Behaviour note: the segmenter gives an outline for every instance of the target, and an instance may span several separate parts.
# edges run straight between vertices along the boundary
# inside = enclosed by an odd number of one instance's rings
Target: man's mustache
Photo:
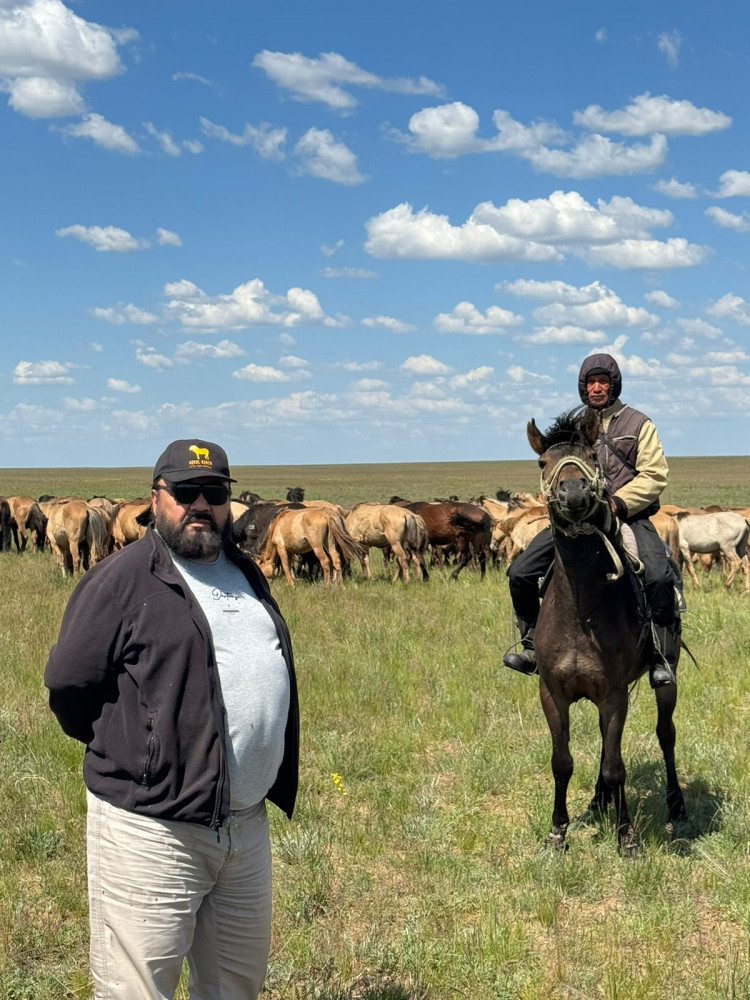
[[[185,515],[182,521],[182,527],[186,526],[191,523],[198,521],[203,522],[208,522],[213,528],[218,530],[218,527],[214,518],[209,512],[203,512],[191,511]]]

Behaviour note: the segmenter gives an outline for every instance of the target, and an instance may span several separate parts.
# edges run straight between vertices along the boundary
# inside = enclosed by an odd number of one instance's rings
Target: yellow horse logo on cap
[[[210,462],[209,451],[207,448],[203,448],[196,445],[192,445],[189,449],[190,452],[194,453],[196,460],[204,460],[207,462]]]

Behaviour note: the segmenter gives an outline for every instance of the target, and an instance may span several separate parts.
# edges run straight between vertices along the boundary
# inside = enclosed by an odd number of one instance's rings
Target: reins
[[[615,571],[606,574],[607,582],[615,582],[625,574],[622,559],[608,536],[612,523],[612,515],[605,497],[606,483],[599,467],[592,468],[587,462],[575,456],[565,456],[556,463],[548,479],[541,477],[540,488],[550,513],[550,526],[553,534],[558,531],[567,537],[596,534],[600,537],[613,564]],[[604,531],[587,520],[572,521],[555,495],[561,469],[568,465],[573,465],[581,471],[591,487],[592,501],[586,517],[590,517],[597,507],[605,507]]]

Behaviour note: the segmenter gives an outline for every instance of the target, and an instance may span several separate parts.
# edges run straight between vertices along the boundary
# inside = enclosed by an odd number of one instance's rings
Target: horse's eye
[[[539,459],[538,461],[538,465],[540,469],[544,469],[546,463],[543,459]]]

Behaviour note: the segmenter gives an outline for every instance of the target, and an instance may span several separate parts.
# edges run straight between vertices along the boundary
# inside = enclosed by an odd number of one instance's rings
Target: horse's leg
[[[687,569],[695,589],[700,589],[700,583],[697,576],[692,562],[692,558],[689,547],[685,544],[681,543],[680,548],[683,564]]]
[[[667,781],[666,799],[670,823],[687,820],[685,805],[676,770],[674,748],[675,750],[676,735],[673,717],[677,696],[677,682],[655,689],[658,716],[657,720],[656,733],[664,758]]]
[[[289,586],[294,587],[294,578],[291,570],[288,552],[285,545],[280,540],[276,544],[276,550],[279,560],[280,560],[286,581]]]
[[[604,725],[600,712],[599,717],[599,726],[601,738],[600,768],[594,792],[594,796],[589,804],[587,812],[594,814],[605,814],[612,798],[612,789],[603,778],[602,773],[602,769],[604,757]]]
[[[365,548],[364,553],[362,560],[362,564],[365,577],[367,580],[371,580],[371,574],[369,556],[369,548]]]
[[[329,556],[331,560],[333,569],[332,578],[334,583],[339,583],[343,585],[343,566],[341,557],[337,545],[332,538],[329,552]]]
[[[391,547],[396,557],[397,569],[392,582],[396,583],[400,575],[404,583],[409,583],[408,558],[402,546],[398,541],[394,541]]]
[[[630,819],[625,794],[626,771],[622,757],[621,748],[622,735],[627,714],[628,702],[627,689],[617,692],[612,692],[611,698],[603,704],[600,710],[603,727],[603,752],[601,768],[601,776],[611,790],[615,811],[618,840],[622,851],[626,854],[633,853],[637,848],[637,838]]]
[[[313,550],[322,568],[324,581],[325,584],[330,584],[331,580],[331,561],[324,547],[317,544],[313,546]]]
[[[460,537],[457,543],[457,547],[459,554],[459,559],[455,568],[451,574],[451,579],[455,580],[463,568],[467,565],[471,558],[471,547],[468,543],[465,537]]]
[[[554,802],[552,818],[552,829],[547,839],[548,844],[558,849],[566,849],[565,838],[569,823],[569,817],[567,807],[567,790],[573,771],[573,760],[569,750],[569,707],[566,703],[560,706],[556,703],[543,680],[540,680],[540,694],[542,706],[550,731],[552,742],[552,753],[551,764],[555,785]]]

